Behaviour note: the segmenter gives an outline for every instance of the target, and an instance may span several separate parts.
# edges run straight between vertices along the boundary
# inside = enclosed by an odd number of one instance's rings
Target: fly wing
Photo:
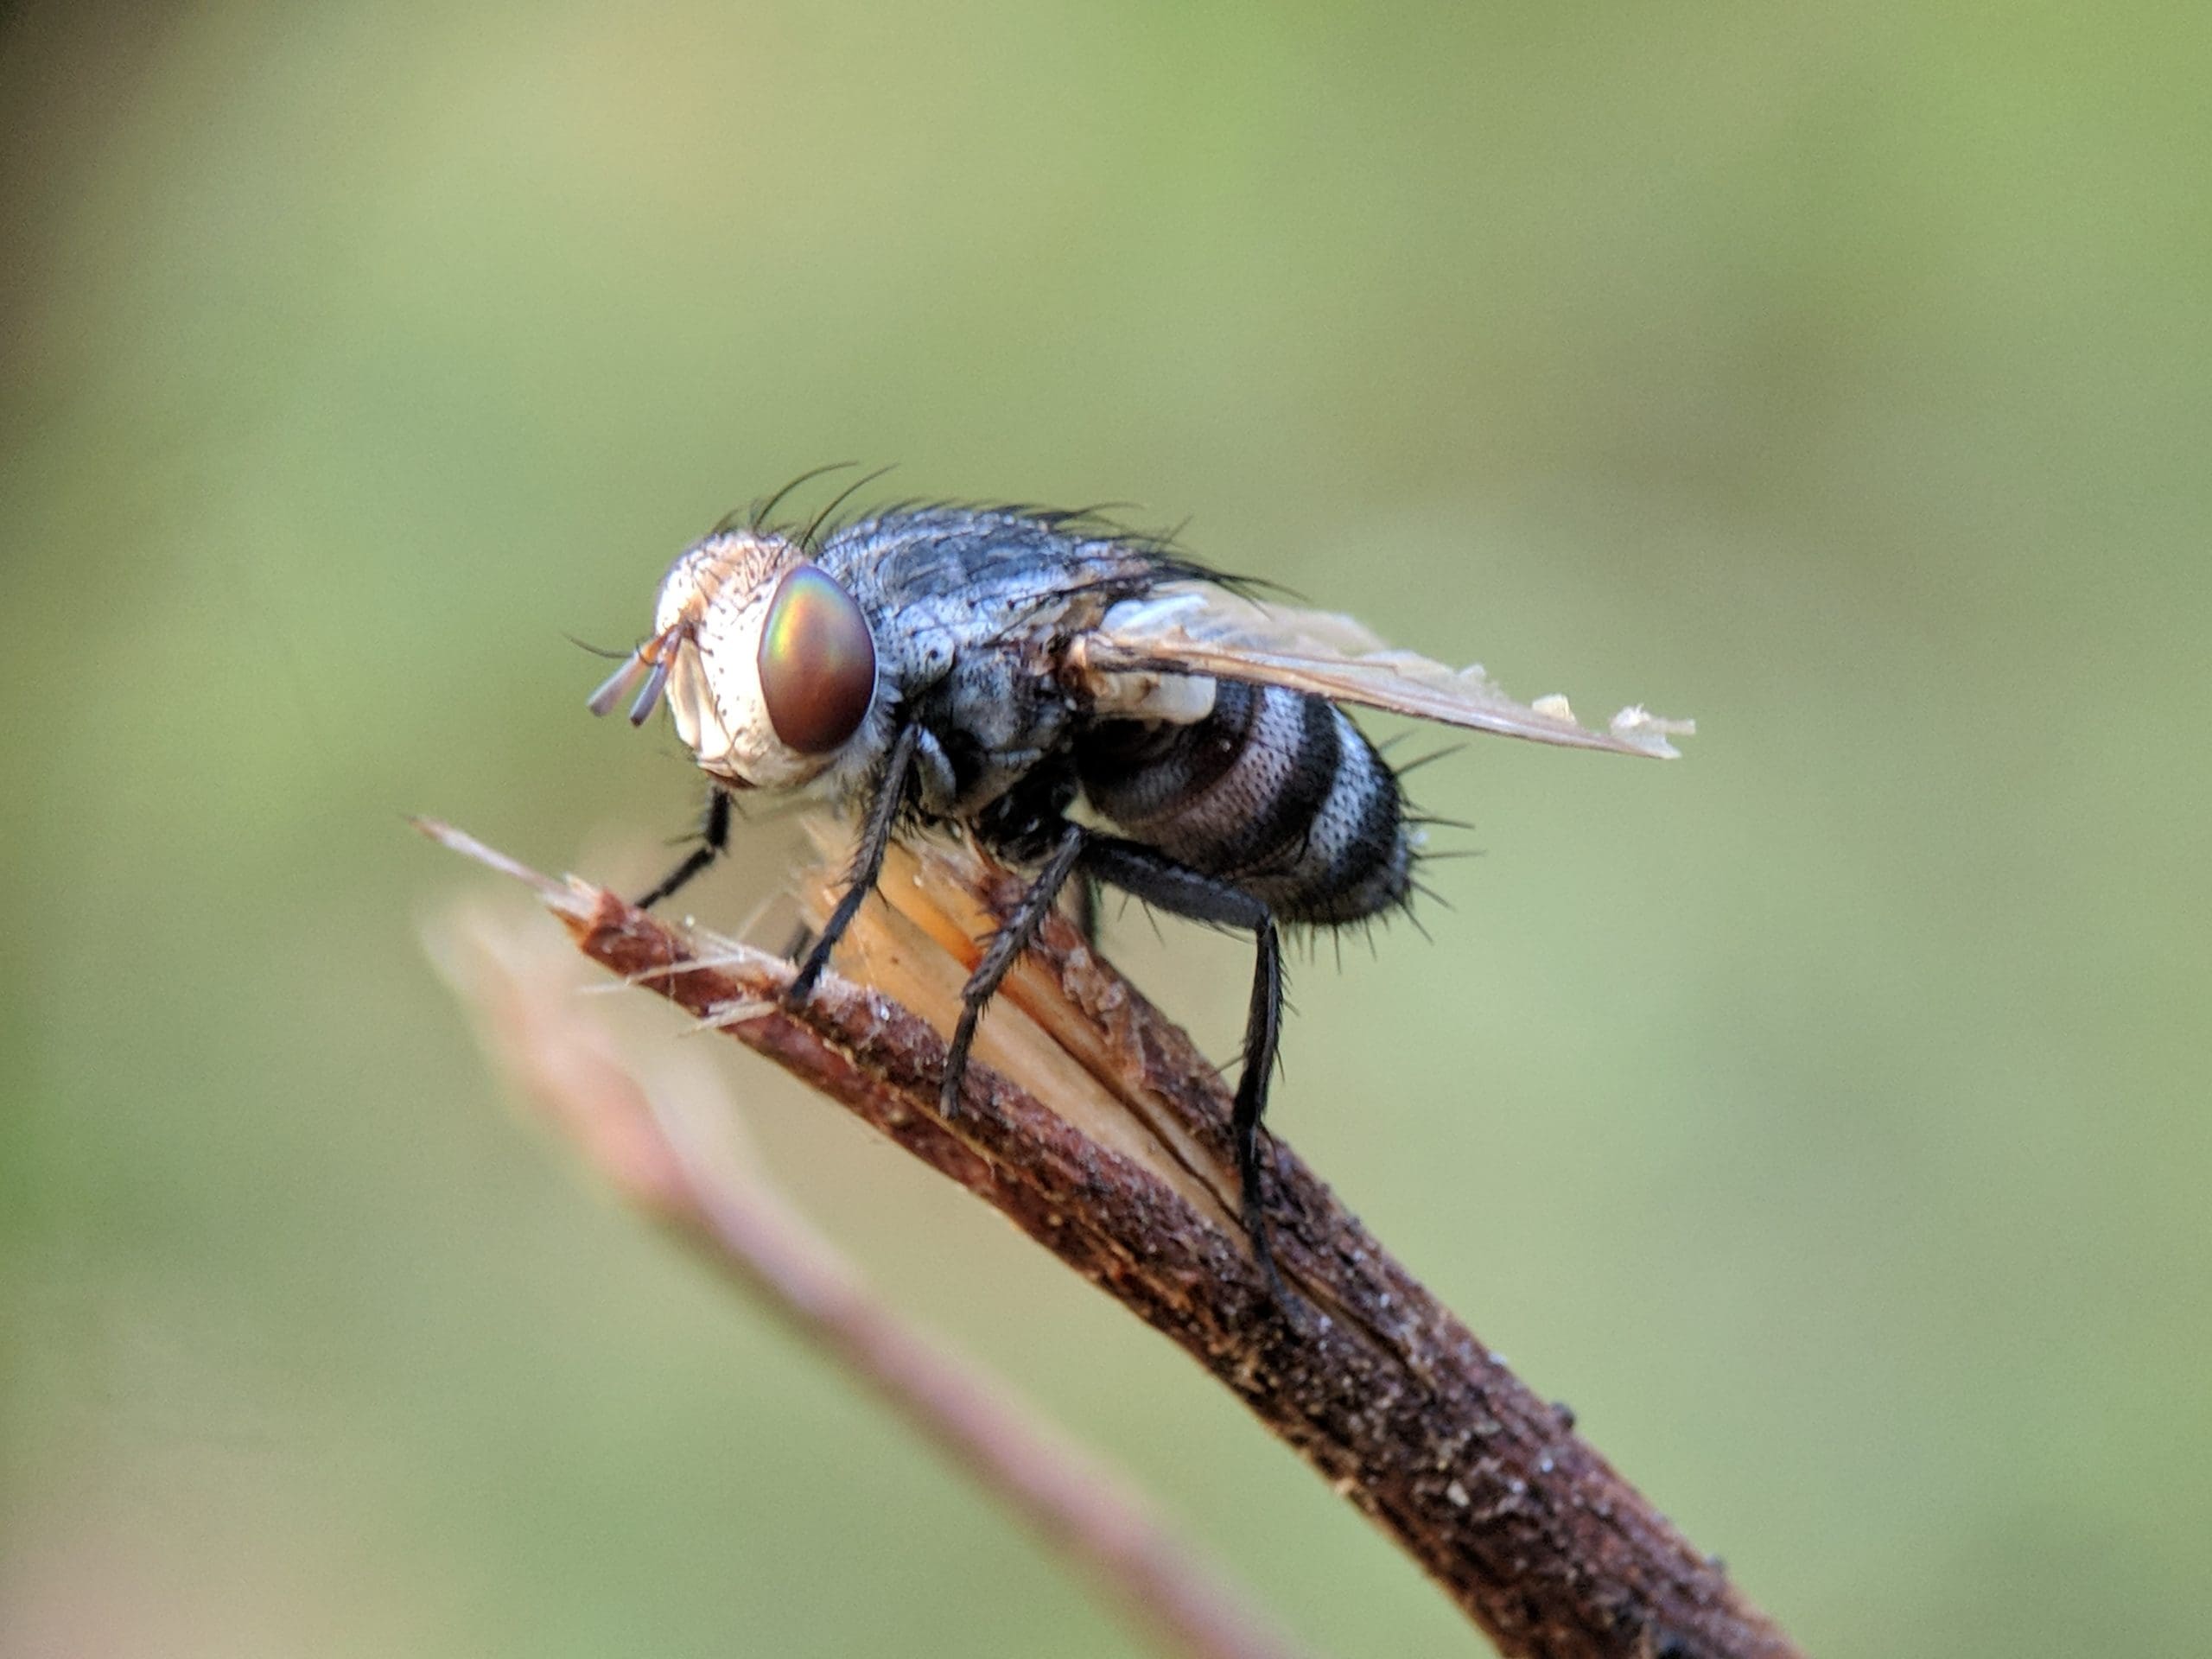
[[[1623,709],[1602,733],[1579,725],[1564,697],[1553,695],[1526,706],[1504,695],[1477,665],[1460,670],[1389,645],[1349,616],[1260,603],[1207,583],[1176,583],[1111,607],[1096,626],[1071,642],[1067,658],[1080,673],[1091,676],[1143,674],[1215,677],[1266,684],[1470,728],[1559,745],[1658,758],[1677,756],[1668,738],[1693,732],[1694,721],[1662,719],[1637,706]]]

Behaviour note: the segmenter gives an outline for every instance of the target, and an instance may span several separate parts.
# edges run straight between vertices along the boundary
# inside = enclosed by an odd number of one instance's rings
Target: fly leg
[[[718,784],[710,786],[697,845],[661,880],[634,901],[636,908],[647,909],[674,893],[709,866],[727,848],[733,806],[729,792]]]
[[[1101,897],[1098,880],[1094,876],[1085,875],[1077,882],[1071,907],[1071,918],[1088,948],[1095,950],[1098,942]]]
[[[982,1013],[1022,951],[1033,942],[1082,854],[1089,834],[1081,825],[1066,823],[1036,878],[1005,922],[993,935],[962,992],[962,1011],[948,1048],[939,1097],[940,1112],[949,1120],[958,1113],[961,1090],[969,1052]]]
[[[785,993],[785,1006],[795,1007],[805,1001],[828,964],[834,948],[875,886],[914,774],[921,728],[910,721],[902,726],[888,753],[863,822],[861,836],[842,895]]]
[[[1283,999],[1283,976],[1279,936],[1273,912],[1265,903],[1229,882],[1183,866],[1149,847],[1123,839],[1094,835],[1086,838],[1078,858],[1084,871],[1160,909],[1203,922],[1252,931],[1257,956],[1248,1012],[1243,1063],[1234,1099],[1230,1129],[1239,1177],[1242,1217],[1262,1274],[1279,1305],[1288,1306],[1274,1262],[1267,1231],[1266,1160],[1262,1156],[1260,1128],[1278,1049]]]

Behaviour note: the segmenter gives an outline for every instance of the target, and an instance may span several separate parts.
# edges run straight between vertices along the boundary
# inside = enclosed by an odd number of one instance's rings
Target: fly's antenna
[[[683,634],[683,625],[653,636],[628,655],[588,699],[587,707],[596,716],[609,715],[633,684],[639,688],[627,715],[632,726],[642,726],[658,704],[664,690],[670,667]]]
[[[642,646],[630,653],[615,671],[606,678],[588,699],[587,707],[594,716],[603,716],[610,713],[644,670]]]
[[[595,657],[608,660],[624,659],[634,654],[634,651],[598,646],[573,634],[563,632],[563,637],[571,644]]]

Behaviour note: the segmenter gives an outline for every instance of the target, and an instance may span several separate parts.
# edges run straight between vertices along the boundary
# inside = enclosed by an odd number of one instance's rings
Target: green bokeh
[[[1440,656],[1481,656],[1510,688],[1699,715],[1691,758],[1665,769],[1489,742],[1420,774],[1423,804],[1477,824],[1428,927],[1301,970],[1278,1122],[1369,1220],[1818,1653],[2200,1653],[2212,1509],[2206,700],[2212,606],[2212,24],[2201,7],[1033,7],[29,6],[0,25],[0,669],[7,682],[8,982],[0,1072],[0,1650],[195,1656],[1128,1653],[1130,1641],[1038,1549],[828,1371],[611,1206],[506,1112],[415,941],[419,919],[471,879],[400,823],[432,810],[540,863],[635,880],[691,812],[692,779],[672,746],[583,715],[598,667],[562,637],[627,641],[665,557],[724,509],[824,460],[899,461],[898,491],[1141,504],[1222,564],[1274,577]],[[777,1171],[887,1285],[1130,1467],[1300,1633],[1343,1655],[1464,1649],[1441,1599],[1174,1353],[829,1109],[731,1058]],[[1120,931],[1144,981],[1226,1052],[1240,1003],[1234,951],[1132,919]],[[763,825],[697,904],[733,921],[775,883],[792,838]]]

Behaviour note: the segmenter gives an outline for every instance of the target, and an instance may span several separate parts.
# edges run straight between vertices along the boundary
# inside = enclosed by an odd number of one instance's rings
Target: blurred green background
[[[19,5],[0,25],[0,672],[6,677],[7,990],[0,1080],[0,1650],[27,1655],[1128,1654],[1135,1645],[1053,1562],[828,1370],[621,1213],[506,1109],[416,942],[420,919],[478,880],[400,822],[434,811],[537,863],[635,882],[692,818],[695,781],[673,739],[585,717],[601,665],[563,639],[633,639],[664,561],[722,512],[825,460],[900,462],[883,492],[1135,503],[1207,556],[1595,715],[1638,699],[1704,728],[1669,768],[1481,741],[1417,782],[1484,856],[1432,873],[1456,909],[1300,973],[1276,1122],[1372,1224],[1815,1652],[2201,1654],[2212,1494],[2205,633],[2212,623],[2212,22],[2197,6],[922,6]],[[911,1163],[734,1052],[727,1067],[778,1172],[896,1300],[985,1355],[1135,1472],[1300,1634],[1342,1656],[1468,1649],[1442,1599],[1179,1356]],[[1220,1053],[1234,1046],[1244,958],[1230,944],[1133,916],[1116,931],[1136,974]],[[796,833],[761,824],[693,904],[732,924],[779,882]]]

